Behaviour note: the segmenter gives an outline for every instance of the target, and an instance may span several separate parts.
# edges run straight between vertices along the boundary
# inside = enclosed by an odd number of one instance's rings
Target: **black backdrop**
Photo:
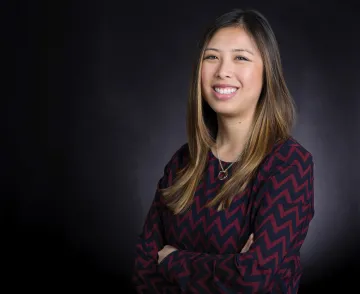
[[[85,291],[96,289],[104,293],[130,292],[130,279],[133,261],[134,244],[155,191],[155,185],[172,154],[186,141],[185,124],[185,110],[191,67],[197,42],[207,24],[218,15],[233,8],[257,8],[268,18],[278,38],[287,82],[297,104],[299,116],[294,135],[315,157],[315,195],[316,215],[302,251],[304,271],[300,293],[315,293],[317,289],[342,289],[350,284],[356,286],[360,225],[359,170],[360,98],[358,90],[360,58],[359,30],[360,25],[354,4],[342,2],[238,1],[123,2],[111,1],[54,1],[2,2],[4,47],[13,44],[8,53],[16,52],[16,64],[10,64],[7,77],[16,70],[16,88],[6,81],[3,89],[9,88],[11,95],[4,94],[3,122],[4,130],[1,156],[2,188],[0,208],[2,220],[1,238],[4,279],[11,287],[48,292],[77,289]],[[4,63],[10,58],[4,54]]]

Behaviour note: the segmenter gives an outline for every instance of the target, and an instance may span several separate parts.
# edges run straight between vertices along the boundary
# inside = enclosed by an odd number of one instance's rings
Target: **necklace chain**
[[[229,168],[237,161],[231,163],[226,169],[223,168],[218,152],[217,145],[215,144],[216,149],[216,153],[221,169],[218,174],[218,178],[221,180],[225,180],[228,176],[228,172]],[[240,153],[239,157],[239,159],[241,155]]]

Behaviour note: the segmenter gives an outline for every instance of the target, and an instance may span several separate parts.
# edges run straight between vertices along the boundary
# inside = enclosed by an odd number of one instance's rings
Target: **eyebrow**
[[[253,55],[255,54],[251,51],[250,50],[241,48],[242,49],[233,49],[230,51],[235,52],[242,52],[244,51],[249,53]],[[207,48],[203,51],[210,51],[210,50],[214,51],[221,52],[221,50],[214,48]]]

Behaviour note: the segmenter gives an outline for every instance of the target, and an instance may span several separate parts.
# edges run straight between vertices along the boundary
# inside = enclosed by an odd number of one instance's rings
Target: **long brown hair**
[[[279,50],[275,36],[266,18],[256,10],[245,10],[236,9],[217,18],[213,25],[209,27],[199,45],[199,52],[195,63],[187,106],[187,135],[189,151],[189,160],[186,166],[177,172],[176,177],[171,186],[161,190],[168,207],[176,214],[186,211],[191,205],[196,188],[202,177],[206,166],[208,153],[211,148],[215,144],[218,127],[216,114],[203,98],[201,91],[201,70],[204,50],[212,37],[218,30],[227,27],[239,27],[243,29],[253,38],[260,52],[264,64],[263,87],[256,108],[249,136],[240,160],[233,165],[232,177],[226,181],[214,199],[208,203],[208,207],[217,205],[218,211],[227,208],[236,194],[243,192],[259,166],[272,149],[275,143],[288,139],[296,118],[295,105],[284,79]]]

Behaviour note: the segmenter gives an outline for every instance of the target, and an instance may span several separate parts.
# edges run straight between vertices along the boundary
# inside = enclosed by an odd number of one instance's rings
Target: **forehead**
[[[213,47],[225,51],[229,51],[234,49],[239,48],[247,49],[253,51],[257,51],[257,47],[256,44],[247,32],[243,28],[239,27],[229,27],[227,28],[223,28],[218,30],[213,36],[208,43],[208,47]]]

